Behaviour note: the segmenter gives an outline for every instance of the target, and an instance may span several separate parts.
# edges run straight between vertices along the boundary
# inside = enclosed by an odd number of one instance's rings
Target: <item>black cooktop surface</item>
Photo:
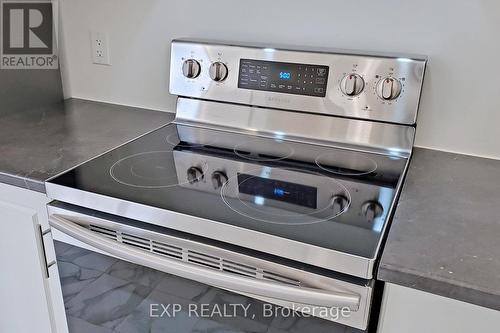
[[[184,125],[170,124],[100,156],[50,181],[58,185],[215,221],[368,258],[374,257],[390,207],[395,195],[396,186],[406,164],[407,159],[324,146],[289,141],[277,135],[275,139],[193,127]]]

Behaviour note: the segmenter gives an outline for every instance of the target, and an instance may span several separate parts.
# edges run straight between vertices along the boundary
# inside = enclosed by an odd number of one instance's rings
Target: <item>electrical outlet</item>
[[[91,35],[92,60],[94,64],[111,65],[110,58],[108,37],[106,33],[92,31],[90,35]]]

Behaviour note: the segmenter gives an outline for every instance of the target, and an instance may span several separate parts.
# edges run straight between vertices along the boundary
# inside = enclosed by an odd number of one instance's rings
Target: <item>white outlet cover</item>
[[[91,31],[90,35],[91,41],[91,48],[92,56],[91,54],[92,62],[95,64],[107,65],[111,65],[109,47],[109,43],[108,34],[103,32]]]

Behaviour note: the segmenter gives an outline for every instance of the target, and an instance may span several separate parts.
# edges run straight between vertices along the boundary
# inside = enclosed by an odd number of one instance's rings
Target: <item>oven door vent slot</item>
[[[91,231],[101,234],[101,235],[114,240],[117,240],[117,232],[113,230],[99,226],[91,224],[89,226],[88,224],[88,229]]]
[[[152,240],[152,252],[157,254],[169,256],[178,259],[182,259],[183,257],[183,249],[179,247],[167,244],[162,242]]]
[[[223,259],[222,261],[222,265],[221,269],[224,271],[230,272],[236,274],[242,275],[255,278],[257,275],[257,268],[246,265]]]
[[[300,286],[301,282],[297,280],[291,279],[281,275],[274,273],[266,271],[263,271],[262,274],[263,279],[272,281],[279,282],[291,285]]]
[[[137,236],[122,232],[121,235],[121,242],[125,244],[133,246],[144,249],[145,250],[151,251],[151,241],[147,239]]]
[[[177,241],[173,244],[159,241],[157,236],[150,238],[143,232],[138,236],[128,232],[124,232],[120,230],[114,230],[96,225],[92,224],[85,226],[90,230],[118,242],[139,248],[159,255],[166,256],[182,261],[210,268],[210,269],[219,270],[234,274],[261,280],[267,280],[295,286],[302,286],[301,282],[269,271],[232,260],[199,251],[192,250],[188,246],[184,247]]]
[[[193,263],[216,269],[220,269],[221,261],[221,259],[217,257],[210,255],[190,250],[187,250],[187,261]]]

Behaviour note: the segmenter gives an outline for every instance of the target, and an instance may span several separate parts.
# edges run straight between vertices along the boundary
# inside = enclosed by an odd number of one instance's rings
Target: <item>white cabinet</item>
[[[1,229],[0,248],[0,332],[33,333],[58,332],[68,332],[57,266],[55,262],[55,254],[45,206],[48,201],[47,197],[43,194],[0,183],[0,225]]]
[[[378,333],[459,333],[500,332],[500,312],[487,308],[413,289],[392,284],[386,282],[378,329]]]

